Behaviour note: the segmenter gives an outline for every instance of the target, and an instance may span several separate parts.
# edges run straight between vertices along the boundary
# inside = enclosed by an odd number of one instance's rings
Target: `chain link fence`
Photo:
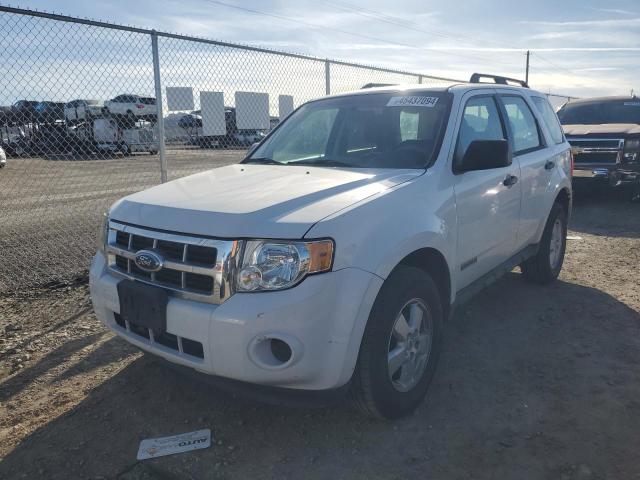
[[[0,172],[0,292],[11,292],[30,287],[64,283],[86,275],[102,213],[120,197],[158,183],[241,160],[247,147],[259,140],[298,104],[327,94],[359,89],[366,84],[422,83],[433,87],[461,81],[293,54],[39,12],[0,6],[0,36],[6,40],[0,55],[4,71],[0,79],[0,137],[9,162]]]

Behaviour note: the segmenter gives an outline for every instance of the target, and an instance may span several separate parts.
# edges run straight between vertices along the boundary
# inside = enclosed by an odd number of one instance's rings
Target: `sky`
[[[58,13],[271,48],[285,51],[466,80],[472,72],[492,73],[521,78],[525,76],[525,52],[530,49],[530,85],[538,90],[582,97],[602,95],[626,95],[640,90],[640,1],[636,0],[542,0],[534,1],[478,0],[457,1],[447,0],[299,0],[295,1],[273,0],[106,0],[87,2],[72,0],[56,0],[54,10]],[[53,3],[49,0],[12,0],[11,6],[51,11]]]

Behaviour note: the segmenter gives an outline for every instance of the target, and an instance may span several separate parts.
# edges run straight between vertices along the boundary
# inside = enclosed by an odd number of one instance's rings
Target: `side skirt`
[[[470,284],[457,292],[455,301],[450,311],[453,312],[460,306],[468,302],[477,294],[509,272],[515,267],[537,254],[539,248],[539,244],[533,244],[526,247],[515,255],[510,258]]]

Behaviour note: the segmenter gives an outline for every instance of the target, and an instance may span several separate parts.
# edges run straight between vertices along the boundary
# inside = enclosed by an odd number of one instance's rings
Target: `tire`
[[[552,208],[545,227],[537,254],[520,265],[523,274],[525,279],[533,283],[544,285],[552,282],[557,278],[562,268],[566,247],[567,225],[567,213],[564,207],[560,204],[556,202]],[[561,236],[558,241],[554,234],[554,227],[559,221],[560,234]],[[557,252],[557,256],[552,259],[553,252]]]
[[[386,419],[393,419],[409,414],[422,402],[435,372],[442,341],[443,309],[438,288],[432,278],[425,271],[409,266],[399,266],[392,272],[383,285],[374,303],[363,337],[350,393],[353,405],[366,415]],[[408,326],[413,327],[410,312],[414,307],[422,311],[422,337],[418,336],[419,342],[413,343],[421,331],[412,338],[406,335],[404,343],[400,341],[396,324],[403,312],[408,318]],[[391,367],[389,361],[392,357],[405,363],[398,369]],[[412,358],[416,359],[418,354],[422,360],[418,365],[425,365],[411,370],[413,363]],[[405,373],[415,372],[414,380],[403,380]],[[398,353],[413,349],[415,353],[404,354],[405,361]],[[429,341],[425,343],[424,332],[430,331]]]

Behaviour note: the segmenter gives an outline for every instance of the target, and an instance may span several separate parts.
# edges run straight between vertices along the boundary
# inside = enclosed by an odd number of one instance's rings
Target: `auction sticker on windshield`
[[[438,101],[438,97],[416,96],[398,96],[396,97],[392,97],[388,102],[386,106],[390,107],[399,106],[429,107],[434,107]]]
[[[211,433],[210,429],[205,429],[167,437],[147,439],[141,440],[137,456],[137,460],[143,460],[168,455],[194,450],[208,448],[211,444]]]

